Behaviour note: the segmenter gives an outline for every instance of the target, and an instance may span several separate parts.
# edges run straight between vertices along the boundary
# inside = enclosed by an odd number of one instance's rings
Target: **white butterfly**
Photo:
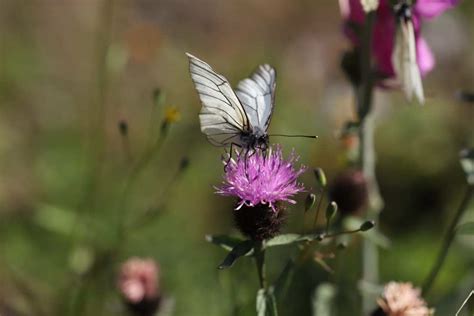
[[[399,25],[395,39],[395,45],[392,57],[392,62],[398,80],[401,84],[406,96],[408,100],[412,100],[414,95],[420,104],[424,104],[424,94],[420,71],[417,61],[415,36],[413,24],[411,16],[411,6],[404,1],[395,7],[397,17],[399,21]]]
[[[202,131],[213,145],[222,146],[235,145],[248,150],[259,148],[266,151],[268,144],[268,129],[274,105],[276,80],[276,70],[267,64],[260,65],[250,78],[246,78],[239,82],[235,92],[225,77],[217,73],[206,63],[191,54],[187,53],[189,59],[191,76],[202,104],[199,116]]]

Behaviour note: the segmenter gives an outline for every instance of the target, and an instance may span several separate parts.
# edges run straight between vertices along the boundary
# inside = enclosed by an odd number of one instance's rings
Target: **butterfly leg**
[[[229,151],[229,155],[227,160],[225,161],[224,166],[224,172],[228,171],[227,170],[227,167],[229,163],[232,159],[232,155],[234,151],[234,146],[241,148],[243,147],[239,144],[235,143],[231,143]]]

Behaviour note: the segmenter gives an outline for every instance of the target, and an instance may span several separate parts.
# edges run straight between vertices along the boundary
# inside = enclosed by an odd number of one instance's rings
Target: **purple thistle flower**
[[[244,206],[254,207],[260,204],[267,205],[275,212],[277,212],[276,203],[280,201],[285,201],[293,204],[297,203],[290,197],[305,190],[303,184],[297,182],[297,178],[307,169],[302,165],[297,171],[292,164],[298,160],[293,151],[288,160],[284,160],[280,145],[274,148],[270,148],[266,154],[258,150],[253,153],[248,153],[244,151],[238,152],[236,159],[232,159],[227,163],[222,186],[218,188],[216,193],[227,196],[236,196],[239,200],[236,210]]]

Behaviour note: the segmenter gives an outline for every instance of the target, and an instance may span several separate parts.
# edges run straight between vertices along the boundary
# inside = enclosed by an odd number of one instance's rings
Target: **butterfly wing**
[[[242,132],[249,131],[250,127],[248,118],[244,108],[232,89],[227,79],[223,76],[215,72],[208,64],[194,56],[187,53],[189,59],[191,76],[200,99],[202,106],[199,116],[201,126],[201,130],[212,144],[218,146],[225,146],[233,143],[237,144],[241,144],[240,136]]]
[[[420,104],[424,104],[424,95],[420,71],[417,63],[416,50],[416,45],[413,24],[411,20],[402,20],[398,31],[397,32],[392,62],[399,81],[400,81],[403,89],[408,99],[411,101],[414,95]]]
[[[246,78],[239,82],[236,91],[237,96],[243,105],[248,116],[251,125],[254,129],[259,128],[262,132],[266,132],[268,128],[273,110],[275,97],[276,77],[276,73],[275,69],[267,64],[259,66],[256,71],[252,74],[250,78]]]

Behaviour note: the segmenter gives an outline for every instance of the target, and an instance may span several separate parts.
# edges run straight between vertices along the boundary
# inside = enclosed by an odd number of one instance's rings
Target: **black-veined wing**
[[[252,74],[250,78],[243,79],[237,86],[236,93],[244,107],[252,127],[258,127],[261,131],[266,133],[269,125],[273,109],[275,97],[276,75],[275,69],[267,64],[259,66],[256,71]]]
[[[414,96],[420,104],[424,104],[424,95],[422,81],[417,59],[415,34],[412,20],[402,17],[397,32],[395,40],[395,46],[392,59],[392,63],[398,80],[401,84],[407,98],[410,102]]]
[[[225,77],[215,72],[207,63],[188,53],[187,54],[190,64],[190,71],[193,82],[201,100],[202,106],[199,116],[202,131],[211,143],[217,146],[225,146],[233,143],[240,144],[241,142],[240,136],[242,132],[250,130],[249,121],[245,110]]]

